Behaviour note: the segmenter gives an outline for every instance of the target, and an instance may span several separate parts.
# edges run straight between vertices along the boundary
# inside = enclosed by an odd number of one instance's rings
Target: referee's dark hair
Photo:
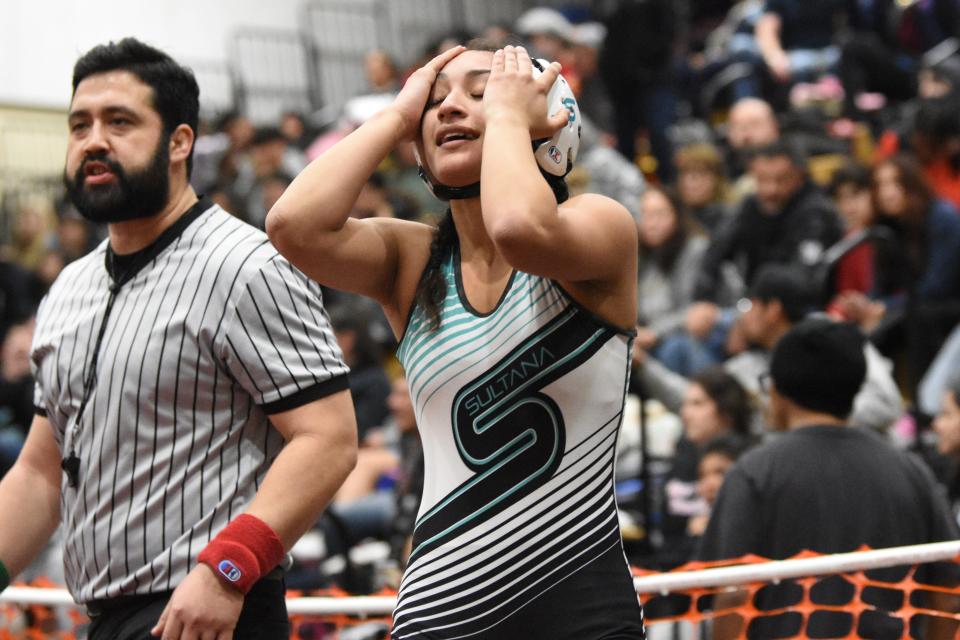
[[[79,58],[74,67],[72,85],[74,95],[79,84],[88,76],[119,70],[130,72],[153,90],[153,104],[163,123],[165,136],[169,137],[178,125],[185,124],[191,128],[196,136],[198,132],[199,110],[199,87],[192,71],[180,65],[165,53],[134,38],[129,37],[116,42],[96,46]],[[186,166],[188,179],[192,173],[193,151],[191,147]]]

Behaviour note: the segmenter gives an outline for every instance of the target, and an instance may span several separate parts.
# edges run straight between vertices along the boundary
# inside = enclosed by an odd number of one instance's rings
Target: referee
[[[65,573],[70,593],[91,613],[91,639],[289,638],[281,567],[287,551],[317,517],[352,468],[356,457],[356,428],[344,364],[315,285],[277,253],[264,234],[196,195],[188,183],[198,115],[198,86],[192,74],[163,53],[131,38],[90,49],[75,65],[64,181],[71,198],[84,217],[108,224],[110,239],[63,271],[40,306],[32,353],[36,415],[21,455],[0,486],[0,588],[36,557],[58,524],[63,523]]]

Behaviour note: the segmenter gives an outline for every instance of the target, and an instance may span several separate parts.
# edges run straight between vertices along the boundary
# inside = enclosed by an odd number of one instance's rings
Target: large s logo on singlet
[[[415,529],[411,558],[493,517],[543,485],[557,469],[563,457],[566,433],[563,415],[557,403],[541,390],[590,359],[610,338],[614,331],[600,327],[576,307],[571,306],[493,365],[485,373],[466,384],[456,395],[452,407],[452,428],[459,455],[463,461],[475,474],[420,518]]]

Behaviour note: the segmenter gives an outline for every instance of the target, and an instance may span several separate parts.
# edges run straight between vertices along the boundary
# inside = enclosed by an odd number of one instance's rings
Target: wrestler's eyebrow
[[[490,74],[491,71],[488,69],[475,69],[467,72],[466,75],[470,80],[478,76],[486,74]],[[448,79],[447,75],[443,72],[439,72],[437,78],[438,79]]]

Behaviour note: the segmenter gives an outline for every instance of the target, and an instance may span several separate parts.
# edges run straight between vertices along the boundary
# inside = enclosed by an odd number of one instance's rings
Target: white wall
[[[0,103],[28,106],[66,107],[69,103],[72,68],[77,57],[96,44],[131,35],[162,49],[184,64],[203,62],[224,62],[229,54],[229,38],[234,31],[242,27],[296,29],[303,0],[0,0]]]

